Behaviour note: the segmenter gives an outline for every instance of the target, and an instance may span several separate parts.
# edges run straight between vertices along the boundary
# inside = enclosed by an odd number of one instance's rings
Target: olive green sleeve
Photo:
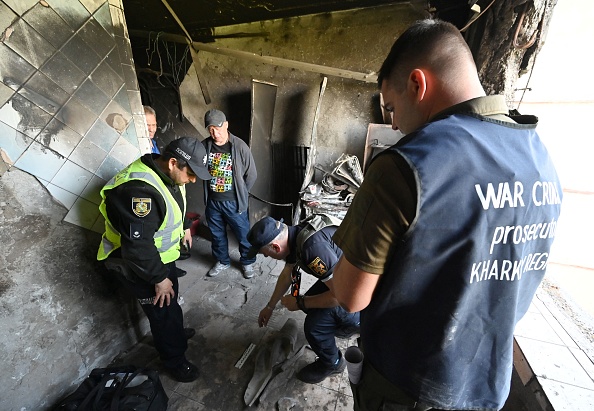
[[[342,250],[347,260],[356,267],[364,271],[375,274],[382,274],[390,261],[396,244],[405,232],[416,214],[416,184],[414,180],[413,173],[402,157],[394,153],[384,153],[376,158],[367,171],[363,182],[354,198],[345,218],[333,237],[334,241]]]

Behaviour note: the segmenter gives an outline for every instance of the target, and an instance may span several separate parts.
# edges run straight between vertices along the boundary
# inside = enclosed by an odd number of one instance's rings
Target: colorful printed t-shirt
[[[211,198],[215,201],[234,201],[235,197],[233,185],[233,162],[231,152],[231,144],[228,142],[220,147],[213,143],[208,159],[208,169],[212,177],[209,183],[209,188],[211,192]]]

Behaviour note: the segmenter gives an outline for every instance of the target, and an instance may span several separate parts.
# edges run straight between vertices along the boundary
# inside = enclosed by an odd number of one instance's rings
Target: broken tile
[[[84,228],[91,230],[97,220],[100,213],[98,207],[94,204],[80,197],[79,197],[74,204],[65,217],[64,220],[65,221]]]
[[[51,181],[55,175],[62,166],[66,160],[64,157],[37,142],[33,142],[15,163],[16,167],[33,175],[48,181]]]
[[[2,159],[12,165],[16,162],[34,140],[19,132],[15,129],[0,121],[0,151],[3,151]]]

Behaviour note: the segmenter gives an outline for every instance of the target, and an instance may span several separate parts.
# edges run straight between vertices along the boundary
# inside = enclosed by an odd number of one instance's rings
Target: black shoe
[[[296,375],[298,379],[306,383],[314,384],[322,381],[332,375],[342,374],[347,364],[341,354],[337,365],[329,365],[318,359],[313,363],[309,364],[301,369]]]
[[[178,278],[185,276],[187,273],[187,271],[176,267],[176,273]]]
[[[196,332],[194,328],[184,328],[184,331],[186,339],[188,339],[192,338],[195,334]]]
[[[199,372],[197,367],[185,359],[182,363],[174,367],[166,367],[167,372],[173,379],[179,382],[191,382],[195,380],[199,377]]]

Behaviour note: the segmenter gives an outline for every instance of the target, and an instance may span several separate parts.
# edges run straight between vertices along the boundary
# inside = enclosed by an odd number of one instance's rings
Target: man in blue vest
[[[266,326],[272,315],[274,309],[279,301],[290,311],[301,310],[307,314],[304,326],[304,330],[308,343],[318,357],[316,361],[302,368],[297,374],[297,378],[306,383],[318,383],[330,376],[342,373],[346,364],[342,354],[336,345],[335,336],[346,338],[359,331],[359,313],[348,313],[340,306],[328,287],[331,282],[335,265],[343,253],[331,239],[341,221],[330,216],[322,215],[315,215],[296,226],[289,226],[270,217],[265,217],[255,224],[246,236],[252,245],[250,255],[255,257],[257,253],[279,260],[285,260],[286,264],[279,276],[273,293],[267,305],[260,312],[258,322],[260,327]],[[301,271],[315,276],[318,280],[303,296],[300,292]],[[285,295],[290,288],[290,293]]]
[[[401,130],[406,136],[373,160],[346,216],[333,238],[345,253],[334,270],[333,292],[341,305],[351,311],[361,311],[361,348],[364,354],[362,380],[353,386],[355,410],[501,410],[507,398],[511,381],[514,327],[528,308],[545,271],[561,205],[562,190],[554,166],[535,130],[537,118],[510,114],[503,96],[485,96],[470,50],[456,26],[439,20],[418,20],[397,39],[377,75],[386,110],[392,114],[392,128]]]
[[[166,369],[176,381],[187,382],[195,380],[199,374],[197,367],[186,359],[187,339],[194,335],[194,329],[183,327],[183,314],[177,300],[178,290],[178,274],[175,264],[180,255],[180,243],[188,243],[191,248],[190,222],[185,219],[186,200],[185,195],[185,184],[196,182],[197,178],[204,179],[210,178],[206,163],[206,151],[200,141],[192,137],[182,137],[171,142],[165,149],[162,155],[146,154],[113,177],[101,190],[102,202],[99,208],[105,220],[105,229],[97,258],[105,262],[107,268],[113,271],[126,289],[137,298],[149,320],[155,346]]]

